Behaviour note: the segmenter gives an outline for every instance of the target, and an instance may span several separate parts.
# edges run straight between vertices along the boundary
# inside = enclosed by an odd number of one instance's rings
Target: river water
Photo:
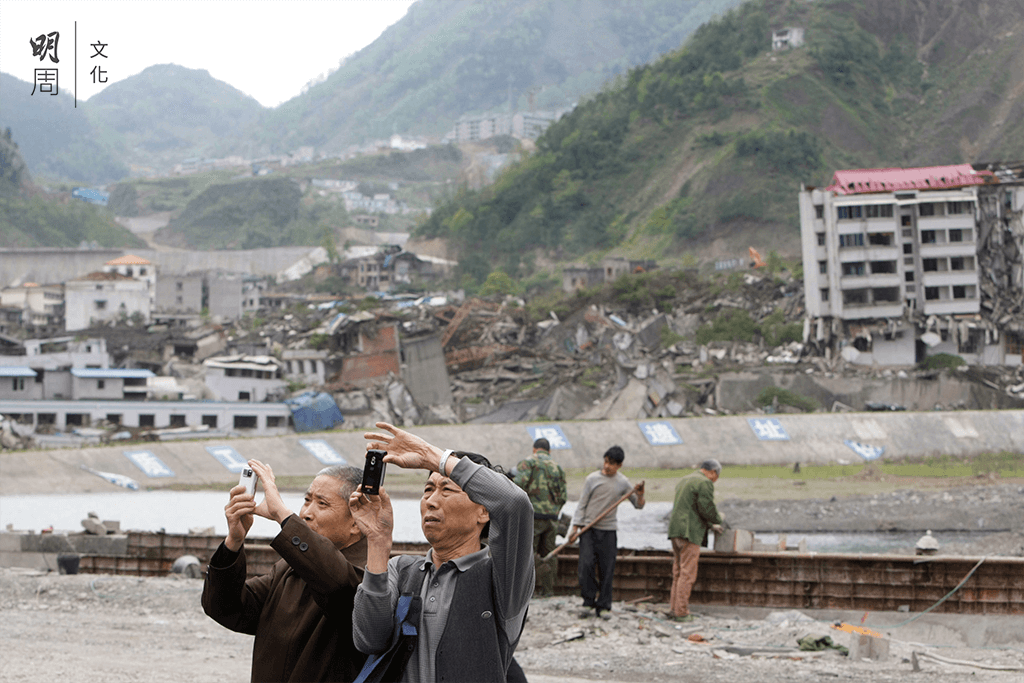
[[[102,493],[21,495],[0,496],[0,528],[38,531],[52,527],[55,531],[82,532],[81,520],[93,511],[103,520],[118,520],[122,530],[159,531],[176,534],[188,533],[191,529],[213,527],[215,535],[225,534],[227,529],[223,509],[227,501],[226,493],[210,491],[187,492],[169,491],[126,491]],[[791,548],[806,538],[808,551],[866,553],[903,552],[912,553],[914,544],[921,534],[917,532],[890,533],[787,533],[787,543]],[[618,511],[618,543],[621,548],[669,550],[671,546],[667,538],[667,517],[671,510],[671,502],[649,502],[642,511],[625,504]],[[419,499],[396,499],[392,501],[395,512],[394,541],[399,542],[425,542],[420,526]],[[256,518],[249,534],[256,537],[274,537],[281,527],[264,518]],[[979,533],[950,532],[934,534],[940,544],[980,539]],[[282,495],[285,503],[297,513],[304,499],[301,493]],[[756,539],[764,543],[776,543],[779,535],[757,532]],[[568,502],[563,510],[570,515],[575,509],[575,502]]]

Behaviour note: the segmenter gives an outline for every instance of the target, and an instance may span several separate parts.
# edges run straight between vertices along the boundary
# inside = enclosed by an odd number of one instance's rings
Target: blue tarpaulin
[[[291,411],[296,432],[320,431],[332,429],[335,425],[344,422],[344,418],[331,395],[325,392],[318,392],[309,391],[298,396],[284,401]]]

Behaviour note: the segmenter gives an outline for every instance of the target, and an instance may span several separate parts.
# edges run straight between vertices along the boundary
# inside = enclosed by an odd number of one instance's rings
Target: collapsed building
[[[970,365],[1021,366],[1024,351],[1024,163],[998,163],[902,169],[837,170],[828,188],[803,187],[799,193],[806,313],[806,341],[827,358],[838,354],[854,365],[909,366],[941,353],[959,355]]]

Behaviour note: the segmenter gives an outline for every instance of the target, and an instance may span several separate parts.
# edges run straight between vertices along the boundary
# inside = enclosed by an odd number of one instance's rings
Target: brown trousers
[[[670,597],[670,610],[673,616],[687,616],[689,612],[689,600],[692,588],[697,578],[698,563],[700,552],[700,546],[691,542],[684,538],[671,538],[673,557],[673,579]]]

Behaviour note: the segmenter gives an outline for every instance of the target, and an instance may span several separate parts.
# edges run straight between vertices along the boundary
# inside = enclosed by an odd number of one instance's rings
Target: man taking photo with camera
[[[368,540],[367,570],[357,593],[353,615],[355,645],[381,667],[367,679],[434,682],[504,683],[523,625],[534,585],[533,548],[533,508],[527,495],[502,474],[491,469],[487,459],[477,454],[445,450],[389,424],[380,422],[376,426],[388,434],[367,433],[368,448],[386,450],[385,462],[405,469],[423,469],[429,472],[420,503],[421,525],[430,548],[425,556],[402,555],[391,559],[393,516],[390,500],[384,487],[377,496],[356,492],[349,498],[353,516]],[[412,604],[407,615],[400,611]]]
[[[270,466],[253,459],[247,463],[263,484],[264,498],[258,505],[242,483],[231,489],[225,512],[229,533],[210,560],[201,601],[206,614],[230,630],[254,635],[251,681],[354,681],[366,658],[354,647],[352,636],[352,611],[355,594],[364,571],[367,543],[349,511],[348,498],[361,482],[362,470],[349,467],[331,466],[320,471],[309,486],[299,514],[292,513],[282,501]],[[256,515],[279,522],[282,530],[270,544],[282,557],[268,574],[247,580],[244,541]]]

